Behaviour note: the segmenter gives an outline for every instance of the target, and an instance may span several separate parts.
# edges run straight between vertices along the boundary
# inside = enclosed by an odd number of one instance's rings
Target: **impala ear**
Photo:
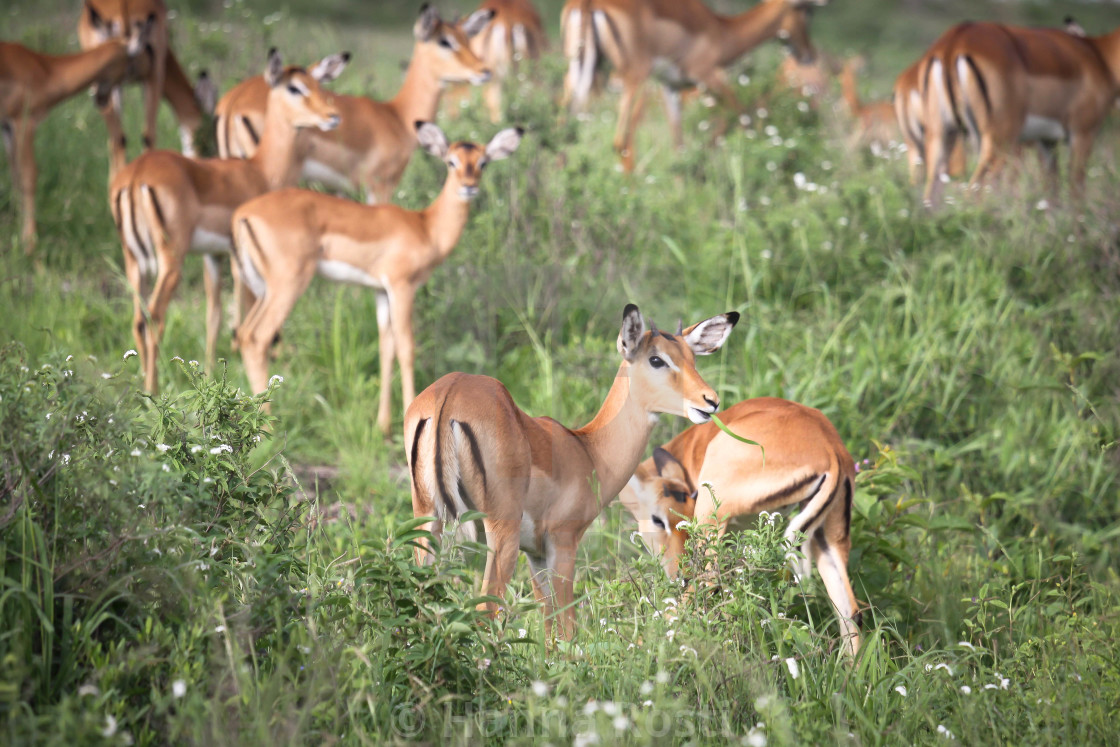
[[[351,58],[350,52],[343,52],[330,55],[324,58],[314,65],[309,71],[310,75],[317,81],[321,83],[329,82],[334,80],[343,72]]]
[[[264,75],[266,81],[270,87],[275,87],[280,83],[283,72],[283,64],[280,54],[276,48],[269,49],[267,65]]]
[[[448,153],[449,145],[446,136],[438,126],[430,122],[416,121],[415,126],[417,138],[421,147],[431,154],[443,160]]]
[[[198,80],[194,88],[195,98],[203,112],[209,115],[213,115],[219,96],[219,92],[213,80],[209,75],[207,71],[205,70],[199,72]]]
[[[458,25],[461,30],[468,38],[474,37],[484,29],[494,16],[496,11],[492,9],[476,10]]]
[[[627,304],[624,310],[622,325],[617,341],[617,349],[626,361],[631,361],[646,329],[643,319],[638,307],[634,304]]]
[[[706,355],[716,352],[724,343],[740,317],[738,312],[732,311],[725,314],[708,319],[693,325],[684,331],[684,339],[695,355]]]
[[[87,2],[85,5],[91,26],[99,31],[103,29],[104,25],[104,21],[101,15],[91,3]]]
[[[690,484],[687,474],[682,465],[669,451],[661,447],[657,447],[653,453],[653,459],[659,475],[664,478],[677,481],[686,484]]]
[[[421,6],[418,18],[414,25],[414,37],[419,41],[424,42],[430,40],[438,27],[440,22],[440,18],[435,8],[426,3]]]
[[[521,141],[524,131],[522,127],[515,127],[502,130],[496,134],[486,146],[485,153],[487,159],[493,161],[507,158],[517,149]]]

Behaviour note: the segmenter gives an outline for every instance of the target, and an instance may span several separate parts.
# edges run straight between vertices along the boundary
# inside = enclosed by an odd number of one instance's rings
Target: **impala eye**
[[[293,85],[287,85],[287,91],[293,95],[300,96],[304,94],[300,89]]]
[[[660,357],[655,355],[649,358],[649,363],[652,367],[656,369],[665,367],[667,366],[666,362]]]
[[[653,516],[652,519],[653,524],[658,528],[664,531],[666,528],[664,521],[658,516]]]
[[[449,49],[453,49],[453,46],[449,39],[445,37],[441,37],[438,43],[442,47]]]

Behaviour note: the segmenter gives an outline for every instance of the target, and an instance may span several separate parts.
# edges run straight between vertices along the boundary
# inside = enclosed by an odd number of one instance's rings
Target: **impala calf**
[[[491,73],[469,47],[469,38],[479,33],[492,18],[492,10],[476,11],[458,26],[442,20],[434,8],[424,4],[413,29],[415,40],[412,59],[399,92],[391,101],[382,102],[356,96],[335,95],[335,103],[343,119],[339,128],[328,135],[314,133],[308,140],[308,157],[304,165],[303,177],[323,184],[333,191],[365,190],[368,203],[388,203],[391,198],[417,145],[414,122],[435,120],[443,85],[453,82],[485,83]],[[255,133],[259,133],[265,110],[264,88],[258,80],[249,79],[230,91],[218,106],[223,117],[218,128],[220,149],[227,155],[252,154],[256,148]]]
[[[410,470],[414,516],[435,518],[427,527],[435,536],[468,510],[481,510],[488,549],[482,594],[501,596],[513,572],[519,549],[527,554],[536,598],[544,607],[546,634],[551,634],[554,617],[559,614],[560,636],[569,637],[574,631],[573,584],[577,546],[586,529],[626,483],[643,454],[659,412],[679,415],[702,424],[718,409],[719,398],[695,369],[695,356],[713,353],[720,348],[740,316],[735,311],[708,319],[674,335],[647,328],[636,305],[626,305],[616,346],[623,360],[599,413],[586,426],[573,431],[546,417],[532,418],[519,409],[502,383],[488,377],[458,373],[447,374],[422,392],[407,410],[404,432]],[[427,562],[431,555],[418,547],[417,562]],[[495,605],[482,604],[494,614]]]
[[[804,65],[816,57],[807,32],[810,9],[825,5],[828,0],[764,0],[752,9],[735,16],[719,16],[698,0],[568,0],[562,11],[561,24],[564,54],[569,63],[564,98],[576,111],[584,109],[601,58],[609,61],[623,85],[614,145],[625,171],[632,171],[635,161],[631,140],[641,111],[644,84],[651,75],[661,82],[674,142],[679,147],[682,143],[680,90],[700,84],[729,104],[737,107],[736,97],[726,81],[724,67],[771,37],[780,39]]]
[[[0,127],[12,173],[12,183],[21,194],[22,212],[21,240],[26,253],[30,254],[36,242],[35,194],[38,172],[34,150],[34,135],[39,124],[56,105],[92,85],[99,100],[108,98],[110,90],[127,75],[131,63],[144,49],[153,24],[149,22],[130,28],[126,38],[110,40],[90,50],[77,54],[57,56],[42,54],[17,43],[0,42]]]
[[[892,142],[897,142],[899,133],[894,104],[886,100],[863,102],[859,96],[856,75],[866,64],[862,57],[856,56],[845,61],[840,73],[842,92],[852,118],[855,120],[855,128],[849,140],[849,147],[855,147],[876,143],[885,147]]]
[[[659,449],[637,469],[619,498],[637,520],[647,546],[659,556],[669,576],[678,576],[679,561],[689,534],[681,524],[686,520],[716,525],[721,536],[734,520],[794,506],[802,508],[785,530],[790,546],[803,534],[809,553],[793,566],[798,579],[810,574],[809,559],[817,566],[838,616],[846,649],[854,655],[861,644],[857,627],[860,616],[846,571],[850,548],[850,518],[854,489],[855,464],[832,424],[820,411],[787,400],[767,397],[743,401],[727,409],[720,419],[731,431],[760,443],[763,448],[738,442],[720,431],[714,423],[693,426]]]
[[[502,120],[502,83],[519,62],[528,59],[537,59],[546,46],[546,38],[540,15],[530,0],[484,0],[477,11],[492,13],[492,19],[480,32],[470,37],[470,46],[473,51],[492,73],[492,78],[485,84],[483,96],[491,122],[496,123]],[[464,98],[466,85],[457,84],[453,96],[457,99]],[[460,25],[470,23],[472,17],[468,17]]]
[[[126,162],[126,139],[121,122],[120,83],[137,82],[144,86],[144,114],[143,145],[145,149],[154,148],[159,101],[165,97],[178,119],[182,152],[187,155],[194,155],[194,136],[206,121],[205,105],[197,99],[196,92],[170,48],[167,10],[162,0],[85,0],[78,24],[78,38],[82,49],[91,49],[112,38],[125,36],[150,19],[152,26],[145,52],[132,66],[126,79],[113,87],[112,95],[106,98],[99,97],[98,104],[109,132],[110,164],[110,179]]]
[[[404,407],[414,400],[412,306],[416,291],[455,248],[468,218],[470,201],[477,196],[482,171],[489,162],[506,158],[517,149],[523,132],[519,128],[502,130],[485,147],[468,141],[449,144],[442,131],[432,123],[416,122],[417,138],[426,151],[446,162],[448,174],[442,191],[427,209],[413,212],[391,204],[370,206],[308,190],[291,189],[264,195],[243,205],[234,213],[235,269],[258,300],[238,327],[238,341],[252,391],[264,391],[268,386],[267,349],[316,273],[335,281],[363,285],[376,289],[381,371],[378,425],[387,435],[390,425],[391,381],[394,356],[400,362]]]
[[[123,246],[125,271],[134,292],[133,332],[145,372],[145,385],[148,391],[158,393],[157,360],[168,305],[180,279],[183,262],[190,251],[204,254],[207,303],[207,364],[212,366],[221,319],[220,290],[217,256],[230,252],[230,221],[234,210],[244,202],[267,191],[296,184],[301,170],[300,131],[310,128],[328,130],[338,126],[339,116],[328,95],[304,68],[285,68],[274,49],[269,56],[266,78],[270,86],[268,111],[258,151],[248,160],[208,159],[196,160],[171,151],[148,151],[119,171],[110,184],[110,204]]]
[[[1120,26],[1107,35],[1082,37],[1063,29],[1025,28],[992,23],[965,23],[949,29],[931,48],[922,61],[921,82],[926,123],[925,158],[927,165],[925,200],[932,205],[940,202],[941,174],[945,171],[947,154],[965,132],[979,142],[979,158],[970,183],[975,187],[997,173],[1008,154],[1017,152],[1019,142],[1038,142],[1053,186],[1056,182],[1056,143],[1069,142],[1071,191],[1076,198],[1082,193],[1087,160],[1097,133],[1120,92]]]

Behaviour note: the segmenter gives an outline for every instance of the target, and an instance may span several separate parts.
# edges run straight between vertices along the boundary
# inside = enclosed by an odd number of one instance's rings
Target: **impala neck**
[[[649,412],[631,396],[629,363],[624,361],[617,372],[614,382],[600,410],[591,422],[573,433],[583,443],[593,461],[600,499],[604,508],[616,497],[634,472],[641,460],[657,419],[655,414]]]
[[[723,34],[718,42],[720,49],[720,66],[726,66],[753,48],[776,35],[787,7],[784,1],[765,1],[747,11],[731,17],[718,16],[723,27]]]
[[[445,258],[452,252],[458,242],[469,216],[470,203],[457,195],[461,182],[450,172],[441,192],[429,207],[422,212],[430,239],[440,256]]]
[[[850,111],[853,115],[858,115],[862,108],[858,93],[854,72],[849,68],[845,67],[841,74],[842,93],[849,107]]]
[[[44,90],[38,93],[48,106],[67,98],[98,81],[110,66],[123,62],[128,54],[123,43],[114,41],[101,44],[89,51],[68,55],[46,57],[51,73]]]
[[[410,131],[415,121],[435,121],[442,87],[440,80],[431,73],[426,62],[422,60],[422,55],[419,49],[414,49],[413,55],[401,87],[397,94],[389,103]]]
[[[277,106],[270,106],[267,110],[266,117],[258,149],[249,160],[253,168],[264,177],[270,190],[297,185],[302,169],[302,158],[298,157],[297,142],[304,134],[283,118]],[[271,116],[273,112],[278,112],[277,116]]]
[[[1114,96],[1120,89],[1120,26],[1107,34],[1096,37],[1091,37],[1089,40],[1096,48],[1109,69],[1112,79]]]

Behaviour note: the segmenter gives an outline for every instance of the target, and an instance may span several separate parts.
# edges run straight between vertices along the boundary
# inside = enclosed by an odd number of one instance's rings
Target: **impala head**
[[[648,331],[637,305],[628,304],[624,310],[622,327],[617,340],[617,348],[627,365],[626,375],[630,377],[630,394],[650,413],[666,413],[686,417],[695,423],[707,422],[720,405],[718,395],[702,378],[695,368],[695,356],[711,354],[721,347],[740,316],[734,311],[708,319],[672,334],[661,331],[654,326]]]
[[[466,202],[477,196],[482,171],[489,162],[506,158],[516,150],[523,134],[522,128],[508,128],[497,133],[488,144],[482,146],[472,142],[460,141],[449,144],[445,135],[437,125],[419,120],[415,124],[418,141],[425,150],[445,162],[449,170],[448,180],[457,184],[456,194]]]
[[[643,461],[619,495],[620,500],[637,520],[643,541],[652,553],[660,558],[663,567],[670,577],[676,577],[688,534],[681,524],[694,518],[696,502],[696,490],[681,463],[666,449],[658,447],[651,458]]]
[[[1083,26],[1072,16],[1067,15],[1063,20],[1063,29],[1070,35],[1083,38],[1087,36],[1087,33]]]
[[[827,0],[785,0],[786,10],[782,16],[779,28],[776,34],[779,40],[786,45],[790,52],[800,64],[810,64],[816,59],[816,52],[812,45],[809,34],[809,22],[812,11],[827,4]]]
[[[111,90],[127,78],[137,73],[136,67],[147,63],[143,55],[150,48],[149,43],[157,22],[155,14],[151,13],[143,17],[136,17],[130,20],[128,16],[113,20],[108,20],[99,14],[92,5],[87,4],[85,12],[89,14],[90,23],[101,43],[122,44],[126,55],[118,63],[106,67],[102,74],[101,79],[96,82],[94,95],[98,106],[106,106]]]
[[[469,39],[481,32],[494,16],[493,9],[478,10],[457,24],[442,20],[435,9],[425,3],[414,26],[414,35],[417,43],[413,54],[415,60],[423,58],[427,66],[442,83],[467,82],[477,85],[488,81],[492,73],[482,60],[470,49]]]
[[[320,85],[318,80],[307,69],[292,66],[285,68],[278,52],[273,48],[269,53],[268,64],[263,77],[270,86],[268,110],[271,114],[274,107],[286,114],[285,119],[296,128],[317,128],[324,131],[335,129],[340,122],[340,116],[332,98]]]
[[[128,2],[96,2],[92,0],[86,0],[83,10],[89,27],[101,42],[116,38],[132,41],[133,37],[142,33],[144,38],[135,49],[130,45],[130,56],[134,56],[146,47],[152,30],[157,22],[156,15],[150,6],[144,8],[142,3],[137,3],[131,14]]]

